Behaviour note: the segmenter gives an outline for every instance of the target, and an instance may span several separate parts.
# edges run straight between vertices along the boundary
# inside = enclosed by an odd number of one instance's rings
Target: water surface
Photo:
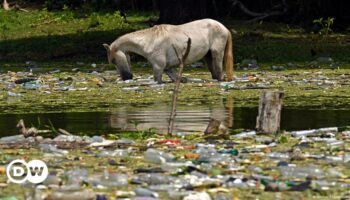
[[[62,128],[74,134],[88,134],[95,135],[115,133],[119,133],[123,131],[146,130],[154,127],[158,132],[166,132],[170,113],[170,105],[157,103],[146,105],[121,105],[113,109],[109,112],[86,112],[64,113],[45,113],[23,114],[0,114],[0,136],[17,134],[15,126],[20,119],[24,119],[25,123],[29,126],[33,125],[42,129],[47,129],[52,125],[56,128]],[[224,100],[214,106],[212,105],[179,105],[174,128],[175,132],[204,131],[210,119],[215,118],[221,120],[231,129],[243,128],[244,129],[254,129],[258,112],[258,108],[244,107],[235,107],[233,101]],[[339,127],[350,125],[350,109],[346,110],[317,110],[305,108],[283,108],[281,119],[281,129],[288,130],[299,130],[335,126]]]

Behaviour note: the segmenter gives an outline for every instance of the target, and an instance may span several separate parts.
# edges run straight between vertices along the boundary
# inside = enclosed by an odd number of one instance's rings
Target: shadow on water
[[[145,105],[120,105],[109,112],[54,113],[36,114],[8,114],[0,115],[0,136],[16,134],[15,124],[22,118],[28,126],[33,125],[37,127],[41,123],[41,129],[48,129],[43,125],[48,125],[53,124],[55,128],[62,128],[74,134],[86,134],[95,135],[117,133],[124,131],[144,130],[154,128],[159,132],[166,132],[167,129],[170,105],[159,103]],[[258,108],[244,107],[234,107],[234,103],[232,99],[223,99],[215,105],[210,104],[194,105],[179,105],[174,128],[175,132],[204,131],[211,117],[221,120],[231,129],[254,129]],[[345,126],[350,125],[350,110],[317,110],[304,108],[285,108],[282,110],[281,125],[282,130],[299,130],[324,127],[337,126]]]

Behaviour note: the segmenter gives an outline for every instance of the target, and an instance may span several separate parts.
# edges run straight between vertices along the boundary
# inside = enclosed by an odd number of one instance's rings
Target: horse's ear
[[[107,44],[103,44],[103,45],[109,54],[110,50],[110,46]]]

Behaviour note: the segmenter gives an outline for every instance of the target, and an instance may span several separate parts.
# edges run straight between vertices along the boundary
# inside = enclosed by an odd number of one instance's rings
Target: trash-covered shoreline
[[[75,68],[62,71],[58,69],[48,71],[36,69],[4,72],[0,74],[0,103],[1,113],[27,113],[50,112],[66,112],[109,111],[120,104],[166,102],[170,102],[173,86],[169,79],[164,74],[165,84],[156,84],[151,75],[150,67],[136,69],[134,80],[120,81],[115,70],[101,70],[97,67],[91,70]],[[190,66],[184,73],[184,77],[188,78],[188,82],[180,86],[179,104],[213,104],[220,98],[233,97],[237,106],[256,106],[260,91],[264,89],[283,89],[287,95],[283,105],[290,107],[308,106],[318,108],[326,107],[339,109],[349,106],[349,77],[350,71],[346,69],[308,69],[260,71],[259,69],[240,71],[235,72],[235,80],[231,82],[218,82],[211,79],[209,72]]]
[[[200,133],[194,133],[177,136],[155,135],[144,140],[136,140],[125,138],[115,139],[98,136],[93,137],[62,134],[52,138],[45,138],[41,136],[31,136],[26,138],[22,135],[9,136],[0,138],[0,171],[2,175],[0,181],[0,188],[2,199],[49,199],[54,200],[69,199],[205,199],[219,200],[224,199],[248,199],[252,198],[267,199],[349,199],[350,175],[349,165],[350,161],[349,144],[350,134],[347,127],[341,128],[332,127],[318,129],[287,132],[276,135],[259,134],[254,131],[246,131],[235,134],[207,135]],[[49,170],[49,177],[41,184],[34,185],[29,183],[18,185],[8,182],[4,173],[7,164],[15,159],[34,159],[40,159],[47,163]]]
[[[112,134],[107,132],[102,135],[89,136],[83,132],[78,135],[73,135],[64,130],[58,130],[51,124],[53,134],[47,135],[38,128],[27,128],[21,122],[18,127],[20,134],[0,138],[0,200],[32,199],[34,200],[93,199],[150,199],[219,200],[236,199],[350,199],[349,188],[350,163],[349,142],[350,136],[348,127],[327,127],[319,129],[290,131],[270,135],[257,133],[253,130],[232,130],[210,134],[195,131],[179,133],[169,136],[161,133],[142,131],[126,134]],[[155,84],[149,72],[137,71],[133,80],[120,81],[115,71],[99,70],[93,70],[87,73],[75,68],[69,71],[52,70],[48,72],[18,71],[9,71],[0,74],[0,103],[1,113],[19,113],[108,111],[120,104],[132,104],[137,105],[161,102],[170,102],[174,85],[166,78],[166,84]],[[219,82],[212,80],[208,72],[197,71],[197,64],[192,71],[183,73],[188,82],[181,85],[178,100],[179,104],[190,106],[197,104],[216,104],[218,99],[231,97],[236,106],[257,106],[259,95],[262,89],[279,89],[285,92],[284,106],[292,107],[343,108],[349,105],[350,91],[350,69],[330,69],[286,70],[283,66],[272,66],[270,71],[260,71],[255,63],[252,71],[246,69],[236,72],[234,82]],[[6,166],[15,159],[33,160],[38,159],[48,164],[49,177],[41,184],[24,183],[20,185],[9,182],[6,176]]]

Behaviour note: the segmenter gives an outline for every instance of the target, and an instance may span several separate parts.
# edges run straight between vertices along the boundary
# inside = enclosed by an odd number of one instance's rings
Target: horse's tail
[[[233,70],[234,64],[233,51],[232,36],[230,32],[231,31],[227,31],[229,32],[226,44],[224,56],[224,64],[226,72],[226,77],[227,81],[232,81],[233,79]]]

